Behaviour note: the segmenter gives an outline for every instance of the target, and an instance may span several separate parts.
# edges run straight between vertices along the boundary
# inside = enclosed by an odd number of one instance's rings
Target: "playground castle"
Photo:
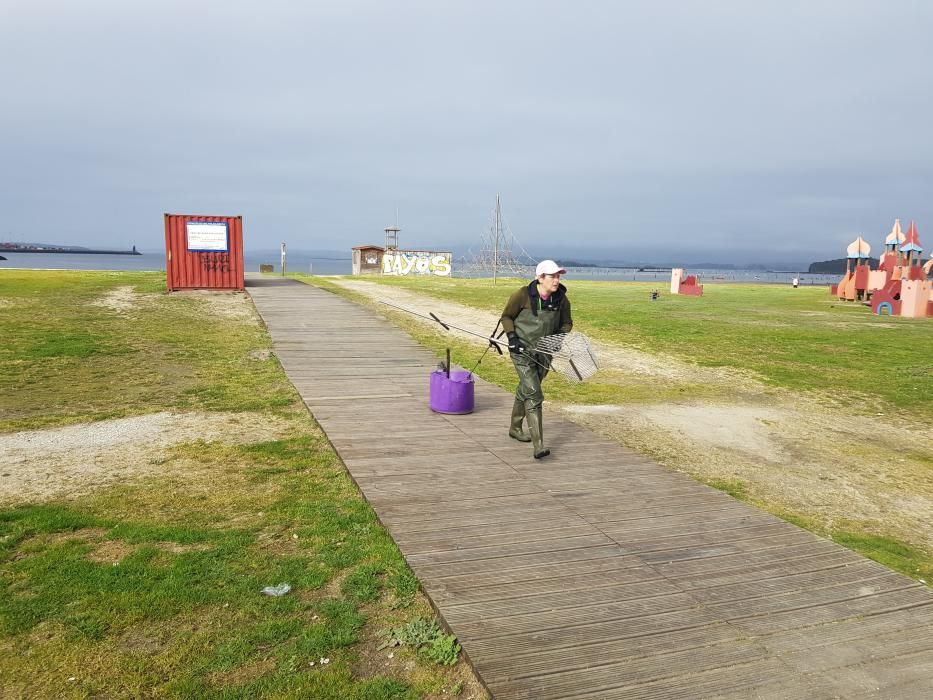
[[[933,280],[929,279],[933,266],[933,256],[923,267],[921,259],[922,250],[915,222],[911,222],[908,232],[903,234],[899,218],[885,240],[885,250],[879,259],[878,270],[871,270],[869,265],[870,245],[860,236],[847,247],[847,270],[839,285],[832,285],[831,292],[841,300],[860,301],[869,304],[873,314],[910,317],[933,317]]]

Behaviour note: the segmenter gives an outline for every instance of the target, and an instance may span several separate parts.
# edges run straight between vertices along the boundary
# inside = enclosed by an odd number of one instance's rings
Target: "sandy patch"
[[[92,305],[108,309],[117,313],[125,313],[135,308],[138,302],[137,295],[133,286],[121,286],[110,291],[101,297],[93,301]]]
[[[214,672],[208,675],[207,679],[209,683],[217,687],[225,688],[242,686],[274,671],[277,665],[274,658],[264,658],[230,670]]]
[[[164,649],[166,645],[166,641],[160,638],[157,634],[134,628],[124,633],[119,640],[119,647],[123,652],[135,655],[150,656],[158,653]]]
[[[138,547],[120,540],[108,540],[98,544],[92,551],[87,554],[87,559],[96,563],[113,564],[118,564],[124,559],[135,551]]]
[[[164,552],[174,554],[182,554],[194,551],[206,551],[212,547],[207,544],[182,544],[174,542],[159,542],[134,545],[121,540],[105,540],[96,544],[94,548],[87,554],[86,558],[97,563],[118,564],[124,559],[135,552],[143,546],[152,546]]]
[[[19,543],[16,554],[14,554],[14,560],[27,557],[36,552],[41,552],[55,546],[70,542],[96,542],[102,540],[106,535],[107,531],[102,528],[84,528],[80,529],[49,533],[43,533],[29,537]]]
[[[57,429],[29,431],[0,435],[0,503],[35,502],[52,498],[83,495],[97,488],[153,474],[164,473],[169,467],[164,464],[167,449],[176,444],[197,440],[235,444],[275,439],[288,432],[290,424],[287,420],[251,413],[176,413],[163,412],[143,416],[69,426]]]
[[[610,421],[614,418],[642,430],[658,425],[670,432],[675,440],[747,454],[750,457],[772,461],[779,461],[788,457],[787,453],[772,435],[776,423],[786,417],[785,413],[776,409],[761,406],[717,405],[677,405],[661,404],[630,407],[615,405],[577,406],[573,405],[562,407],[569,418],[588,416],[592,418],[601,417]]]
[[[766,405],[701,403],[559,407],[568,418],[648,455],[669,466],[702,479],[719,479],[744,482],[752,496],[780,507],[816,518],[828,527],[846,521],[859,521],[877,533],[891,535],[933,551],[933,468],[921,449],[933,442],[931,427],[888,418],[844,415],[815,404],[802,405],[799,397],[789,404],[775,397]],[[906,445],[917,445],[918,451],[905,450]]]
[[[226,319],[259,323],[259,316],[249,296],[241,292],[222,292],[207,290],[192,290],[184,293],[198,298],[204,309],[208,314]]]
[[[275,554],[279,556],[298,556],[306,552],[301,541],[290,528],[272,527],[265,527],[258,533],[255,546],[265,553]]]

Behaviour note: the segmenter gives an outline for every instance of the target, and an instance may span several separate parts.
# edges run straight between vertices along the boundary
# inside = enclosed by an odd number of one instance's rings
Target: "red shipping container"
[[[169,291],[194,289],[244,290],[244,274],[242,217],[184,215],[166,213],[164,217],[165,227],[167,285]]]

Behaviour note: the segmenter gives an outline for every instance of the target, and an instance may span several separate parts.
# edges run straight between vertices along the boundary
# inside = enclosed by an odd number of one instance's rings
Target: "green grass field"
[[[0,418],[0,434],[168,410],[241,415],[286,426],[277,439],[238,444],[189,440],[165,448],[145,477],[98,487],[87,495],[0,506],[0,697],[102,697],[249,698],[262,697],[379,700],[450,696],[477,685],[457,656],[456,642],[431,624],[433,613],[398,550],[358,492],[318,426],[307,413],[274,357],[264,356],[271,342],[259,322],[218,314],[206,294],[163,294],[163,277],[154,273],[0,272]],[[134,305],[118,313],[95,302],[131,286]],[[283,597],[267,597],[260,589],[286,581],[293,589]],[[409,630],[422,630],[416,644],[403,644]],[[380,641],[397,645],[380,651]]]
[[[44,272],[9,270],[0,275],[0,297],[3,301],[0,331],[4,339],[0,349],[0,431],[18,430],[145,413],[164,409],[234,411],[276,409],[293,403],[293,391],[274,359],[258,362],[249,360],[249,350],[270,347],[270,342],[260,325],[236,323],[212,313],[201,296],[164,295],[164,277],[158,274],[121,272],[105,273]],[[93,303],[107,293],[126,286],[159,301],[125,314],[113,313]]]

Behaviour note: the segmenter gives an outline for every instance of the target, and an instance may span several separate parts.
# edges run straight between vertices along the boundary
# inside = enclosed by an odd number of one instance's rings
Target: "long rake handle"
[[[494,343],[507,346],[508,344],[486,335],[452,325],[444,322],[431,312],[429,315],[422,314],[400,306],[395,305],[384,301],[379,302],[391,307],[425,319],[434,321],[440,325],[446,330],[455,329],[477,337],[483,338]]]
[[[484,339],[501,347],[508,347],[508,343],[497,339],[495,337],[476,332],[447,323],[443,321],[431,312],[427,315],[416,312],[406,308],[383,301],[381,303],[391,307],[425,319],[434,321],[440,325],[446,330],[455,329],[468,334]]]
[[[380,303],[405,312],[418,317],[434,321],[440,325],[446,330],[456,329],[460,331],[486,340],[501,347],[508,347],[508,342],[499,340],[492,336],[489,336],[444,322],[433,313],[427,315],[419,313],[403,307],[395,305],[385,301],[381,301]],[[557,352],[535,349],[534,352],[553,356],[557,355]],[[524,347],[521,353],[530,355],[530,352],[526,353],[526,349]]]

